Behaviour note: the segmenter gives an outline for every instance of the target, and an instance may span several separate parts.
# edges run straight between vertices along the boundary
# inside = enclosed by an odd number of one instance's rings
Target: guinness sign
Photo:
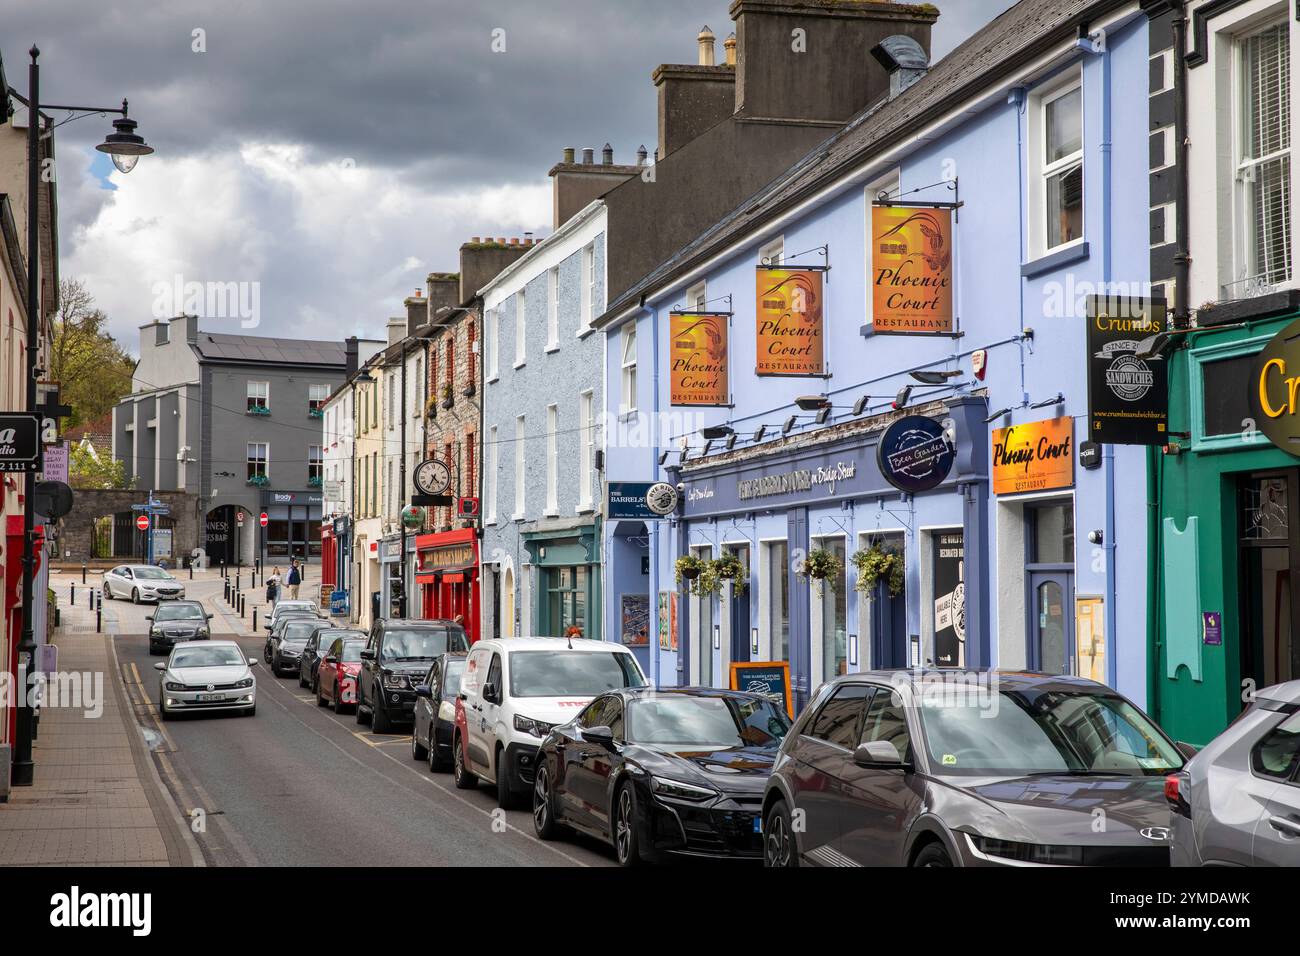
[[[1300,320],[1296,320],[1282,330],[1261,350],[1254,363],[1249,392],[1250,407],[1258,429],[1276,446],[1292,455],[1300,457]]]

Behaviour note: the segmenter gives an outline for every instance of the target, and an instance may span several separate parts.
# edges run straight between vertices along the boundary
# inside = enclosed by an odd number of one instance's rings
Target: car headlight
[[[241,680],[235,683],[234,687],[238,689],[252,687],[254,683],[253,678],[249,677]]]
[[[392,689],[401,689],[408,686],[408,679],[405,675],[389,672],[385,672],[383,680],[385,687]]]
[[[197,635],[202,638],[206,638],[210,637],[210,629],[206,627],[202,627],[197,630]]]
[[[968,834],[978,850],[988,856],[1018,862],[1024,862],[1043,865],[1083,865],[1083,848],[1079,846],[1036,844],[1016,842],[990,838],[975,834]]]
[[[150,637],[157,637],[162,636],[162,629],[153,626],[150,630]]]
[[[718,792],[710,788],[668,778],[655,776],[651,780],[651,790],[660,795],[680,799],[698,801],[718,797]]]
[[[513,719],[514,730],[540,738],[545,738],[556,725],[516,714]]]
[[[185,689],[185,685],[181,683],[171,681],[165,682],[165,688],[170,691],[181,691]]]

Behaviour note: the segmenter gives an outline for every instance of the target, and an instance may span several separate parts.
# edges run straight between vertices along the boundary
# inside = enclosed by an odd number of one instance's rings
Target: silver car
[[[184,599],[185,588],[182,582],[163,569],[152,565],[118,565],[103,574],[102,594],[105,599],[128,598],[136,604],[144,602],[157,602],[164,599]]]
[[[1300,866],[1300,679],[1259,690],[1253,702],[1226,730],[1202,749],[1181,771],[1166,778],[1165,793],[1172,812],[1172,862],[1174,866],[1244,865],[1249,866]]]
[[[256,706],[256,681],[251,669],[257,663],[255,658],[248,658],[234,641],[206,641],[177,643],[168,660],[154,665],[159,672],[159,713],[165,721],[178,713],[234,710],[246,716],[253,716]]]
[[[318,605],[314,602],[309,600],[300,600],[286,599],[277,602],[266,619],[265,630],[272,630],[276,622],[282,618],[291,614],[301,614],[319,618],[320,614]]]

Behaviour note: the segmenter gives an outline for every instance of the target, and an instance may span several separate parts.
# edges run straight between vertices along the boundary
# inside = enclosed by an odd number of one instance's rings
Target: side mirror
[[[608,726],[602,725],[598,725],[583,730],[582,735],[584,740],[606,747],[612,747],[614,742],[614,737],[612,729]]]
[[[324,662],[331,665],[334,665],[338,663],[338,658],[331,655],[324,658]]]
[[[866,768],[886,769],[890,768],[897,769],[905,768],[909,765],[901,758],[893,745],[886,741],[870,741],[859,745],[854,751],[853,760],[856,765]]]
[[[432,698],[432,691],[429,685],[425,684],[420,684],[415,687],[414,692],[417,697],[426,698]]]
[[[499,702],[499,693],[498,688],[495,682],[488,682],[483,685],[482,691],[482,695],[484,699],[495,704]]]
[[[374,661],[376,658],[375,651],[370,648],[365,648],[360,651],[360,656],[363,661]]]
[[[146,620],[151,622],[154,621],[154,615],[150,614],[151,615],[146,615]]]
[[[257,658],[252,657],[248,657],[247,660],[249,666],[256,666],[259,662]]]
[[[167,668],[167,662],[157,662],[154,666],[155,670],[161,671],[165,671]]]
[[[207,613],[205,617],[209,620],[213,619],[214,615],[211,613]]]

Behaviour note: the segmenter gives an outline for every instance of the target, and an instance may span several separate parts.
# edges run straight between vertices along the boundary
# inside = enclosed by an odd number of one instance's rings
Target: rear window
[[[431,659],[449,651],[463,651],[468,649],[468,642],[463,629],[439,627],[387,629],[383,635],[380,660],[388,662],[394,661]]]
[[[631,654],[622,652],[604,653],[597,652],[536,650],[510,652],[510,696],[522,698],[571,696],[592,697],[618,688],[644,686],[646,682]]]

